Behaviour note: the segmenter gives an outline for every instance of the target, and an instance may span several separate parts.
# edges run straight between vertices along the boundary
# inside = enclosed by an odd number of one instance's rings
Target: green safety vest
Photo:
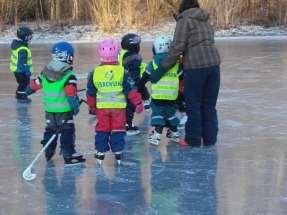
[[[127,51],[128,50],[122,49],[119,54],[118,57],[118,61],[120,65],[124,66],[123,63],[123,58]],[[147,64],[142,62],[140,66],[140,72],[141,78],[146,69],[147,65]]]
[[[178,95],[179,87],[179,81],[178,72],[179,66],[177,63],[176,65],[166,72],[164,76],[156,83],[152,83],[151,86],[151,95],[152,99],[161,100],[168,100],[172,101],[177,99]],[[154,59],[152,63],[153,68],[154,72],[158,67],[159,66],[155,63]]]
[[[128,50],[122,49],[119,54],[118,57],[118,61],[119,65],[124,66],[123,63],[123,59],[124,55],[128,52],[126,51]]]
[[[126,108],[126,98],[123,92],[123,86],[124,68],[120,65],[103,65],[95,68],[93,74],[93,83],[97,90],[96,100],[97,102],[97,108],[101,109],[106,108]]]
[[[12,50],[10,64],[10,70],[11,72],[15,72],[17,71],[18,59],[19,52],[23,50],[27,51],[28,56],[27,57],[27,65],[30,66],[30,72],[33,73],[32,58],[31,50],[28,47],[22,46],[14,50]]]
[[[68,98],[64,90],[64,86],[68,79],[73,75],[75,75],[73,71],[69,71],[68,73],[59,80],[54,82],[49,82],[45,76],[41,75],[42,84],[43,92],[43,96],[44,110],[47,112],[58,113],[62,113],[72,111],[72,110],[68,102]]]

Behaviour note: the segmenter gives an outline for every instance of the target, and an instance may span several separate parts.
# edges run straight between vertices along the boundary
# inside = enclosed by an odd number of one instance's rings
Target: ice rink
[[[55,215],[123,215],[127,214],[146,215],[248,215],[258,214],[279,215],[287,214],[287,70],[287,39],[222,39],[216,42],[222,56],[221,90],[218,105],[220,131],[218,145],[213,148],[205,148],[193,149],[188,147],[184,148],[169,142],[164,138],[159,147],[148,145],[147,140],[149,128],[149,111],[136,116],[136,121],[142,131],[140,135],[126,138],[127,142],[122,166],[117,168],[110,153],[101,168],[92,155],[86,155],[87,161],[85,165],[65,166],[60,155],[55,155],[52,162],[47,164],[43,156],[32,170],[38,175],[35,181],[27,182],[22,179],[22,172],[41,149],[40,143],[45,125],[40,93],[33,95],[31,104],[18,104],[14,98],[16,86],[13,74],[8,72],[9,54],[9,45],[0,45],[0,165],[0,215],[38,215],[42,214]],[[76,118],[77,150],[90,153],[94,148],[94,130],[95,118],[89,115],[87,107],[82,105],[80,114]],[[78,73],[80,88],[85,88],[86,74],[98,63],[95,44],[77,44],[77,49],[75,69]],[[49,61],[49,45],[32,45],[33,60],[36,73]],[[146,43],[142,50],[145,61],[151,59],[151,44]],[[80,96],[84,97],[86,93],[82,92]]]

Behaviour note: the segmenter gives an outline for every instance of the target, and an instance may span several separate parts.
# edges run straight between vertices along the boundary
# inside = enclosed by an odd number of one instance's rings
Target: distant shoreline
[[[56,41],[64,40],[69,41],[73,43],[91,43],[100,41],[103,37],[112,37],[116,39],[120,39],[125,33],[129,32],[133,32],[137,33],[142,36],[142,41],[147,42],[151,42],[156,36],[161,35],[168,35],[172,37],[175,26],[175,22],[166,22],[154,27],[150,27],[143,30],[134,28],[135,29],[121,29],[120,31],[113,33],[107,33],[103,32],[96,27],[92,25],[76,25],[59,27],[55,27],[48,24],[43,23],[36,27],[35,23],[29,23],[28,26],[32,28],[34,32],[32,43],[38,44],[41,43],[52,43]],[[283,39],[287,38],[287,26],[266,27],[255,25],[244,25],[228,29],[216,31],[215,36],[216,40],[231,39]],[[10,43],[13,38],[15,38],[16,26],[5,26],[4,31],[0,33],[0,43],[3,44]]]

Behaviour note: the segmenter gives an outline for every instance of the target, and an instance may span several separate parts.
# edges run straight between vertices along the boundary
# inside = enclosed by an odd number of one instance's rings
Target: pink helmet
[[[120,49],[120,43],[115,40],[108,38],[110,39],[106,39],[101,42],[100,43],[97,50],[100,58],[100,61],[103,63],[113,63],[118,62],[118,56]]]

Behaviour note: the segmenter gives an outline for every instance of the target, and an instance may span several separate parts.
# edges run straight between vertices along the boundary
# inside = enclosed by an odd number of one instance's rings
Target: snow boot
[[[65,165],[66,164],[73,164],[82,163],[86,161],[85,157],[84,159],[83,156],[83,155],[79,153],[75,153],[70,156],[64,156]]]
[[[118,165],[121,165],[122,156],[122,152],[115,152],[114,154]]]
[[[105,154],[102,152],[95,152],[97,153],[93,156],[97,159],[97,162],[101,165],[105,157]]]
[[[126,132],[127,136],[133,136],[139,134],[140,132],[138,127],[133,125],[131,126],[126,125]]]
[[[179,143],[180,139],[179,134],[178,132],[174,132],[169,129],[168,128],[166,135],[166,137],[170,139],[170,140],[174,142]]]
[[[161,134],[155,131],[152,131],[152,132],[149,137],[148,141],[150,144],[157,145],[158,147],[161,138]]]

